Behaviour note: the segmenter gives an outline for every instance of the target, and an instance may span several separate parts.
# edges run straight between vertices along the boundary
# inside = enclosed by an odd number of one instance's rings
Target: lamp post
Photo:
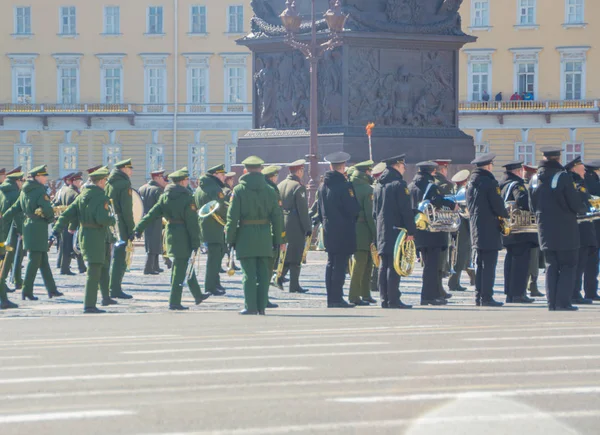
[[[285,43],[301,52],[310,63],[310,115],[309,128],[310,132],[309,149],[309,181],[307,188],[310,202],[314,201],[317,188],[317,180],[319,176],[318,163],[318,98],[317,94],[318,78],[317,72],[318,62],[325,52],[342,45],[342,40],[339,35],[343,30],[347,17],[341,10],[340,0],[336,0],[334,6],[327,11],[324,16],[331,34],[325,43],[317,43],[315,4],[317,0],[311,0],[311,39],[309,43],[300,42],[296,37],[302,23],[302,19],[296,10],[295,0],[287,0],[285,10],[281,13],[280,17],[287,32]]]

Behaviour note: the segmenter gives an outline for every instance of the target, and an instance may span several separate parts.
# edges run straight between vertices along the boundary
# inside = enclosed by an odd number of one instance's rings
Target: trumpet
[[[114,203],[113,199],[110,199],[109,209],[109,213],[112,218],[113,216],[115,220],[115,224],[110,227],[111,232],[113,236],[116,240],[115,247],[117,247],[121,246],[126,243],[125,241],[121,240],[121,239],[118,227],[119,227],[119,220],[118,216],[115,212],[114,207]]]
[[[229,254],[229,259],[228,266],[227,275],[231,277],[235,274],[235,251],[233,247],[233,245],[230,249]]]

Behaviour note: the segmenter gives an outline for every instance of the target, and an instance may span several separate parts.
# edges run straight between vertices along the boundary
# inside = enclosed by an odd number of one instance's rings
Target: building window
[[[120,7],[116,6],[106,6],[104,9],[104,34],[120,34]]]
[[[578,100],[582,99],[583,72],[584,62],[579,61],[564,62],[565,92],[564,100]]]
[[[164,77],[166,72],[164,68],[147,68],[147,89],[146,102],[149,104],[164,104],[165,100],[165,82]]]
[[[472,101],[481,101],[485,90],[489,97],[490,88],[489,87],[489,77],[490,63],[472,63],[471,66],[471,97]]]
[[[206,172],[207,168],[207,144],[196,143],[194,144],[189,144],[188,151],[188,166],[190,174],[190,178],[194,179],[198,179],[202,174]]]
[[[519,63],[518,66],[517,78],[518,82],[518,92],[520,95],[529,94],[534,94],[535,86],[535,73],[536,65],[533,63]]]
[[[122,148],[120,144],[110,143],[112,144],[105,144],[103,147],[103,164],[109,167],[109,168],[113,168],[116,163],[122,160]]]
[[[59,104],[77,104],[79,99],[78,92],[78,69],[74,67],[68,67],[64,68],[59,68]]]
[[[244,102],[245,98],[245,68],[241,67],[228,67],[226,70],[226,76],[227,90],[226,103],[239,103]]]
[[[33,70],[29,68],[19,68],[15,70],[16,90],[16,97],[14,102],[17,104],[29,104],[33,103]]]
[[[76,171],[78,167],[78,148],[76,144],[60,144],[59,147],[59,170],[61,178],[67,174]]]
[[[22,172],[27,173],[33,168],[33,149],[32,145],[28,144],[19,144],[15,144],[14,149],[14,167],[21,166],[22,168]]]
[[[485,27],[489,26],[489,0],[482,0],[478,1],[472,1],[472,27]]]
[[[60,26],[59,33],[63,35],[76,35],[76,7],[72,6],[65,7],[60,7]]]
[[[31,26],[31,7],[15,7],[15,34],[20,35],[28,35],[32,33]]]
[[[584,22],[584,0],[566,0],[566,24],[579,24]]]
[[[236,164],[236,158],[237,144],[235,143],[229,143],[231,144],[226,144],[225,149],[225,162],[226,170],[230,172],[232,165]]]
[[[518,13],[518,25],[535,25],[536,7],[536,0],[519,0]]]
[[[228,33],[244,33],[244,28],[243,5],[236,5],[234,6],[229,6],[228,11]]]
[[[563,143],[563,163],[565,164],[573,160],[579,156],[583,161],[584,155],[584,148],[582,143]]]
[[[189,75],[190,73],[190,96],[189,103],[193,104],[197,104],[206,103],[207,101],[206,95],[207,91],[207,79],[208,69],[199,67],[190,68]]]
[[[476,157],[477,157],[481,156],[490,152],[490,147],[488,142],[482,142],[480,143],[475,143],[475,149]]]
[[[146,161],[147,172],[149,172],[164,169],[164,146],[157,144],[152,144],[147,146]]]
[[[197,34],[203,34],[207,32],[206,27],[206,6],[193,5],[191,6],[190,21],[190,33]]]
[[[148,6],[147,27],[147,34],[163,34],[163,6]]]
[[[529,143],[517,142],[515,145],[515,159],[523,161],[527,165],[531,165],[535,164],[535,144]]]
[[[117,104],[122,102],[121,82],[122,70],[121,68],[108,68],[104,70],[104,85],[103,102],[107,104]]]

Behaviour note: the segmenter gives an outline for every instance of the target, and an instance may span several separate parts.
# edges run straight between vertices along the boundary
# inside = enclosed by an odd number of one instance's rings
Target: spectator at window
[[[482,97],[482,101],[487,102],[490,100],[490,96],[486,90],[483,90]]]
[[[521,101],[523,99],[521,95],[517,92],[516,92],[511,96],[510,100],[513,101]]]
[[[533,101],[534,99],[533,93],[532,92],[528,92],[524,94],[523,99],[523,100],[528,101]]]
[[[496,102],[499,102],[503,101],[503,97],[502,92],[498,92],[500,93],[496,94],[495,99]]]

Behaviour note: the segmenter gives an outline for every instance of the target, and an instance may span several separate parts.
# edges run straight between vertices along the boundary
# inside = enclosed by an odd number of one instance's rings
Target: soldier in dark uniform
[[[163,253],[162,222],[159,220],[148,225],[144,233],[144,239],[147,256],[144,271],[144,275],[156,275],[163,271],[159,266],[158,256]],[[144,214],[147,214],[150,210],[158,201],[163,192],[166,185],[164,181],[164,170],[150,172],[151,180],[139,188],[139,192],[143,202],[144,210]]]
[[[289,293],[305,293],[309,290],[302,288],[299,281],[302,259],[307,237],[312,236],[312,227],[308,207],[308,201],[306,188],[302,182],[304,175],[304,168],[306,161],[302,159],[288,164],[288,168],[290,173],[278,186],[281,198],[285,229],[287,241],[287,250],[282,277],[286,277],[288,270],[290,274]]]
[[[443,274],[441,264],[448,248],[449,238],[448,233],[417,230],[415,239],[416,247],[420,251],[423,264],[423,278],[421,294],[421,305],[445,305],[450,295],[445,292],[442,285]],[[438,166],[436,162],[427,161],[416,164],[419,170],[409,187],[413,209],[418,209],[420,202],[427,200],[436,208],[444,207],[453,210],[458,210],[458,206],[452,201],[444,198],[439,189],[433,174]]]
[[[592,300],[581,297],[581,291],[583,283],[583,277],[585,269],[592,256],[592,262],[598,251],[597,239],[594,222],[583,221],[578,223],[580,244],[577,268],[571,303],[574,304],[592,304]],[[565,165],[565,169],[568,171],[572,178],[575,186],[587,211],[591,208],[589,201],[591,197],[584,180],[585,172],[585,168],[579,156]],[[597,287],[585,288],[585,294],[595,294]],[[593,281],[589,280],[585,284],[593,284]]]
[[[373,181],[372,186],[374,190],[377,185],[379,179],[387,167],[384,162],[380,162],[373,167],[372,172],[372,177]],[[373,267],[370,283],[370,288],[371,292],[379,293],[378,283],[379,267]],[[375,244],[377,247],[377,241],[375,238]]]
[[[351,308],[356,306],[345,301],[343,297],[343,289],[349,258],[356,250],[356,223],[360,210],[352,184],[348,182],[344,174],[346,162],[350,159],[350,155],[344,152],[336,152],[325,157],[325,161],[330,163],[330,170],[325,174],[323,183],[318,189],[317,221],[323,225],[324,243],[328,256],[325,279],[326,283],[328,308]]]
[[[500,224],[499,218],[509,218],[508,214],[505,208],[498,183],[492,173],[494,154],[489,153],[479,157],[471,163],[478,167],[472,172],[467,189],[467,204],[470,216],[470,225],[472,246],[477,250],[476,293],[476,306],[502,307],[503,303],[495,301],[493,297],[495,277],[499,251],[502,250],[502,244]]]
[[[71,184],[70,177],[75,173],[70,173],[61,178],[62,184],[58,191],[56,191],[54,195],[51,199],[51,202],[53,207],[66,205],[64,203],[64,194],[69,188]],[[61,234],[59,234],[56,241],[56,248],[58,252],[56,263],[56,268],[59,269],[61,268],[63,255],[62,246]]]
[[[585,298],[595,301],[600,301],[600,297],[597,292],[598,286],[598,273],[600,265],[599,251],[596,250],[589,255],[588,260],[584,274],[584,280]],[[600,169],[600,160],[585,162],[585,184],[588,190],[591,195],[600,197],[600,177],[598,173]],[[595,229],[597,245],[600,247],[600,220],[593,221]]]
[[[275,192],[280,209],[282,205],[280,193],[277,183],[281,169],[281,166],[271,165],[264,168],[261,172],[265,177],[267,183]],[[282,280],[277,280],[276,271],[279,264],[279,256],[281,251],[279,250],[273,252],[273,256],[271,260],[270,269],[271,273],[273,273],[273,277],[270,284],[282,290],[283,290],[283,284]],[[273,303],[268,299],[267,308],[278,308],[278,305]],[[286,237],[282,236],[282,240],[283,244],[287,243]],[[281,227],[284,228],[283,219],[283,213],[282,218]]]
[[[223,192],[225,196],[225,200],[227,204],[230,202],[231,195],[233,191],[235,184],[235,178],[237,174],[234,172],[226,172],[225,176]],[[238,271],[241,269],[236,265],[235,258],[232,264],[233,270]],[[226,253],[227,257],[227,264],[230,264],[230,253],[228,249]],[[272,308],[269,305],[268,308]]]
[[[532,183],[531,196],[531,206],[537,217],[540,247],[544,254],[547,265],[546,278],[546,293],[550,311],[569,311],[578,309],[570,304],[577,272],[578,254],[580,243],[577,215],[586,211],[580,196],[575,188],[571,177],[565,172],[564,167],[560,164],[561,148],[548,147],[541,150],[545,159],[539,163],[537,183]]]
[[[434,175],[435,182],[441,195],[444,196],[453,195],[455,186],[453,182],[447,178],[448,174],[448,167],[452,160],[450,159],[438,159],[433,161],[438,165]],[[443,277],[445,278],[450,276],[450,265],[449,261],[450,249],[448,249],[442,253],[442,258],[440,265]],[[450,244],[451,242],[451,238],[455,236],[455,234],[447,234]]]
[[[528,281],[528,288],[531,297],[544,297],[545,295],[539,291],[537,283],[539,276],[539,270],[545,268],[545,262],[541,251],[538,244],[531,249],[530,257]],[[523,165],[524,171],[524,180],[526,185],[530,186],[532,177],[537,173],[537,166],[525,165]]]
[[[79,273],[85,273],[87,269],[81,255],[76,255],[73,251],[73,236],[66,227],[60,234],[60,251],[62,254],[60,275],[75,275],[70,269],[71,259],[76,258],[78,265]],[[80,190],[83,183],[82,177],[82,173],[78,172],[70,176],[68,180],[70,186],[62,193],[61,205],[68,206],[74,202],[80,193]]]
[[[380,263],[378,281],[382,308],[389,309],[408,309],[413,307],[400,301],[401,294],[399,288],[401,278],[395,270],[393,265],[394,249],[399,233],[399,228],[405,229],[407,233],[407,240],[414,240],[416,229],[409,191],[403,176],[406,169],[405,162],[405,154],[385,159],[386,168],[380,177],[374,189],[373,214],[376,223],[377,243],[377,249],[380,256]]]
[[[507,250],[504,266],[504,285],[507,303],[534,303],[534,299],[528,297],[526,293],[531,249],[537,246],[538,242],[537,233],[521,233],[503,236],[503,243]],[[504,202],[513,202],[516,209],[530,211],[529,198],[529,193],[522,178],[523,174],[522,161],[513,161],[502,166],[507,170],[500,183],[501,193]]]
[[[456,247],[457,251],[455,264],[453,265],[455,274],[451,275],[448,281],[448,286],[450,291],[466,291],[466,288],[460,285],[461,271],[468,270],[472,259],[472,248],[471,244],[469,218],[461,216],[461,223],[457,234],[453,235],[456,239]],[[452,182],[455,183],[455,190],[454,194],[456,194],[465,186],[470,175],[469,170],[461,170],[452,177]]]
[[[18,289],[22,288],[23,283],[21,266],[24,256],[22,236],[24,217],[23,213],[15,213],[10,221],[5,215],[4,220],[3,229],[0,241],[6,241],[12,249],[6,252],[6,262],[4,268],[1,272],[0,278],[7,292],[13,292]],[[6,174],[6,179],[0,186],[0,192],[2,200],[0,203],[0,214],[4,215],[14,203],[18,200],[22,186],[24,182],[22,169],[20,165],[19,167],[13,169]],[[15,284],[15,288],[11,289],[5,284],[10,270],[14,271],[14,275],[12,278]]]

